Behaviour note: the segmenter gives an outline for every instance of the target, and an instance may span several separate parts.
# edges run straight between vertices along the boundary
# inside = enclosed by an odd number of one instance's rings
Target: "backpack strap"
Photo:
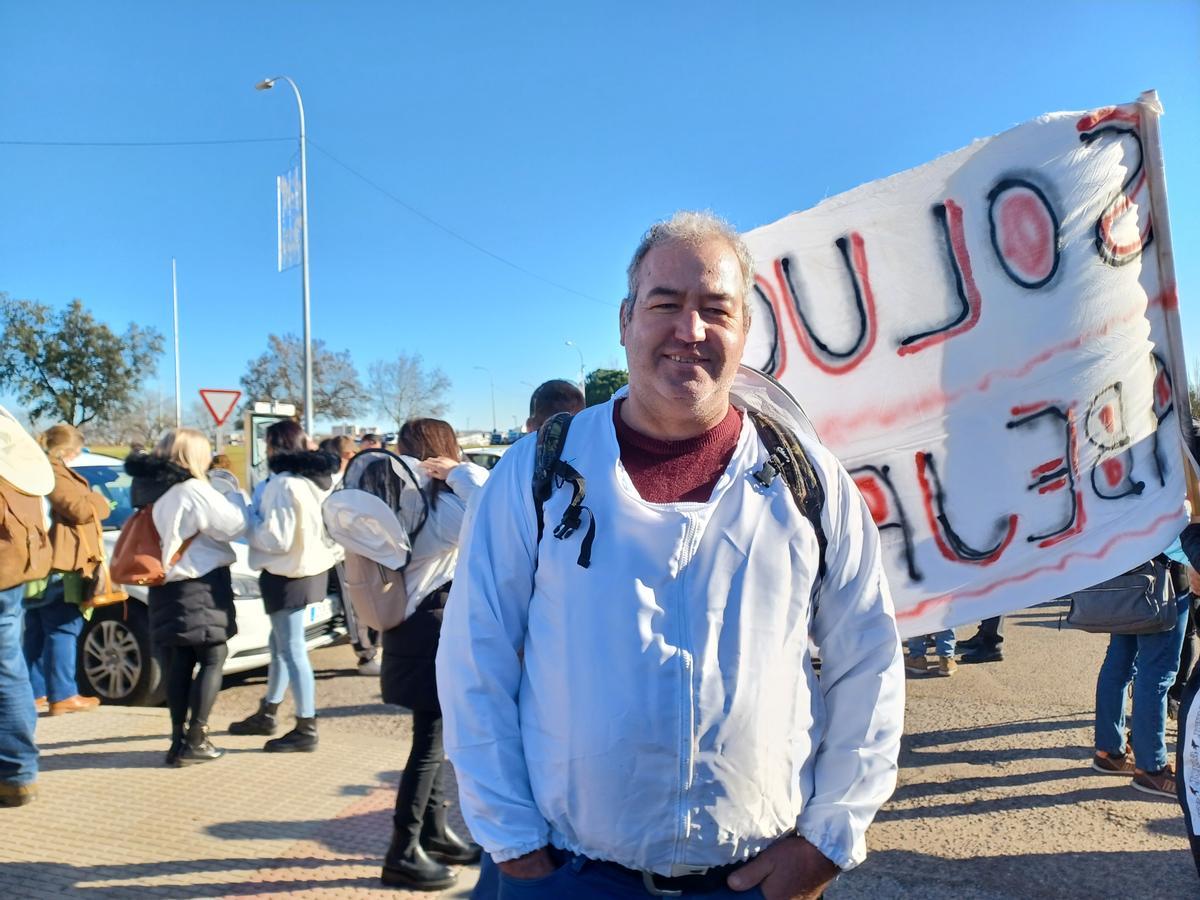
[[[817,580],[814,586],[814,598],[826,573],[825,557],[828,543],[822,522],[822,511],[825,501],[825,492],[805,449],[790,429],[758,412],[749,409],[748,414],[769,456],[761,469],[751,474],[761,486],[767,487],[777,475],[783,478],[797,506],[805,516],[814,530],[819,554]]]
[[[595,519],[590,509],[583,505],[586,494],[586,482],[583,476],[561,457],[573,415],[562,411],[548,418],[537,431],[532,489],[537,525],[537,543],[535,547],[535,569],[536,565],[536,546],[540,546],[544,531],[544,505],[554,491],[565,484],[572,485],[572,496],[559,523],[552,532],[555,539],[565,540],[581,527],[583,511],[588,513],[589,527],[582,541],[577,563],[584,568],[588,568],[596,529]]]

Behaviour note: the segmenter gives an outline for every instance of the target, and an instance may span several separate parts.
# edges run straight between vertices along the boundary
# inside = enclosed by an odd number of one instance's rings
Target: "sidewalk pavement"
[[[262,738],[225,736],[221,721],[213,740],[228,752],[221,760],[179,769],[163,766],[168,730],[167,710],[104,707],[94,712],[39,720],[38,737],[42,752],[39,798],[29,806],[1,811],[5,838],[0,844],[0,896],[29,898],[238,897],[390,898],[468,896],[478,868],[461,869],[458,886],[439,895],[384,888],[378,878],[390,832],[399,754],[395,738],[325,733],[316,753],[268,754],[261,752]]]

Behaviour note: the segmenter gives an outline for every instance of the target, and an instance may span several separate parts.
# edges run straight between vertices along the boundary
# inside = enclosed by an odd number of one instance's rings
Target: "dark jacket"
[[[194,646],[224,643],[237,633],[236,614],[229,567],[219,567],[198,578],[171,582],[149,588],[148,605],[152,641],[159,646]],[[193,477],[188,471],[162,458],[140,454],[126,459],[124,470],[134,478],[131,487],[131,506],[141,508],[158,500],[172,487]]]
[[[381,692],[384,703],[400,705],[416,711],[441,712],[437,691],[435,663],[445,606],[452,585],[448,583],[426,597],[410,617],[394,628],[384,632],[382,639]]]

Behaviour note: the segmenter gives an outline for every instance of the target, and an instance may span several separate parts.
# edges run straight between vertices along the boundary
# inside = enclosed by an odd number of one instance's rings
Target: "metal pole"
[[[178,430],[181,426],[181,390],[180,367],[179,326],[178,302],[176,268],[176,259],[172,258],[173,321],[174,343],[175,381],[175,426]]]
[[[300,169],[301,179],[301,250],[304,360],[304,427],[307,434],[312,435],[314,429],[313,390],[309,272],[307,182],[305,115],[301,95],[296,83],[289,76],[277,76],[259,83],[257,89],[270,89],[276,80],[285,80],[293,90],[297,102],[299,117]]]
[[[564,345],[572,347],[576,350],[579,356],[580,363],[579,378],[579,383],[580,391],[586,396],[585,368],[583,355],[581,350],[575,342],[571,340],[566,340]]]
[[[473,368],[484,371],[488,374],[491,393],[492,419],[493,424],[492,429],[493,433],[497,431],[497,424],[495,400],[494,383],[490,369],[486,367],[477,365]]]

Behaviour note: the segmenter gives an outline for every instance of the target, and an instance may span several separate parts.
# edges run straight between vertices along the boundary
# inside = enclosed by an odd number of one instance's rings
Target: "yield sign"
[[[223,425],[233,410],[242,393],[237,390],[215,389],[201,389],[199,393],[205,405],[219,427]]]

